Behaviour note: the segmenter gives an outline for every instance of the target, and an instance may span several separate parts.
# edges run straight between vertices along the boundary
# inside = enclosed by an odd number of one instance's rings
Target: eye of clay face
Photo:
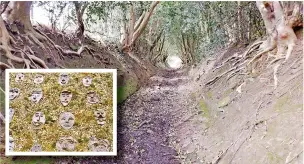
[[[67,74],[63,73],[64,74],[60,74],[59,79],[59,83],[60,85],[64,85],[68,83],[69,79],[69,76]]]
[[[57,151],[61,151],[59,152],[66,151],[74,151],[76,143],[77,143],[75,139],[71,137],[61,137],[56,143],[56,147]]]
[[[44,116],[43,112],[37,112],[33,115],[32,120],[32,124],[34,128],[41,128],[42,126],[43,125],[44,125],[46,120],[45,119],[45,114]]]
[[[82,81],[84,86],[90,86],[92,82],[92,78],[89,77],[85,77],[85,79],[84,77]]]
[[[68,112],[63,112],[59,117],[59,123],[61,126],[62,127],[65,129],[69,129],[73,127],[75,121],[75,117],[72,113]]]
[[[15,80],[17,82],[23,81],[25,76],[24,75],[23,73],[18,73],[17,75],[16,73]]]
[[[32,102],[37,103],[42,99],[43,95],[43,94],[41,89],[37,89],[33,91],[31,96],[30,99]]]
[[[72,98],[72,93],[68,91],[62,91],[60,95],[60,102],[61,102],[63,106],[67,106],[71,100]]]
[[[34,79],[34,83],[37,84],[38,84],[42,83],[44,79],[43,75],[36,75]]]
[[[17,88],[13,88],[9,90],[9,99],[12,100],[18,97],[20,93],[20,90]]]
[[[99,96],[94,92],[89,92],[87,95],[87,102],[90,104],[95,104],[99,102]]]

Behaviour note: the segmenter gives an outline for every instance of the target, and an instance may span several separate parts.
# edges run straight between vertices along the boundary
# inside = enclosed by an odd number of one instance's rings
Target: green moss
[[[224,90],[223,96],[225,97],[230,95],[229,94],[233,92],[233,89],[231,88],[229,90],[228,88],[225,92]]]
[[[49,157],[23,157],[19,159],[18,158],[13,160],[12,159],[0,160],[0,164],[48,164],[56,162],[54,161],[56,160]]]
[[[10,106],[15,109],[14,118],[10,124],[10,128],[13,138],[15,139],[16,151],[29,151],[33,144],[33,140],[37,140],[41,144],[44,151],[56,151],[55,146],[56,142],[60,137],[67,136],[71,136],[77,140],[84,139],[81,143],[77,144],[75,151],[87,151],[88,138],[95,136],[102,139],[108,139],[112,143],[113,130],[113,93],[112,74],[102,73],[103,74],[80,73],[76,73],[70,74],[70,80],[68,84],[63,86],[59,85],[58,82],[59,73],[53,74],[47,73],[43,73],[44,77],[44,82],[40,84],[34,84],[32,81],[35,75],[32,73],[25,73],[25,80],[21,83],[16,83],[13,78],[10,78],[10,88],[16,87],[21,90],[20,96],[10,102]],[[60,113],[65,111],[68,111],[73,113],[75,117],[75,123],[71,130],[66,130],[60,127],[58,120]],[[46,116],[46,122],[41,130],[36,131],[31,128],[31,121],[33,114],[37,111],[43,111]],[[107,112],[106,124],[101,128],[96,122],[93,111],[99,108],[104,108]],[[68,106],[64,107],[60,102],[59,96],[62,90],[70,90],[73,94],[72,99]],[[42,88],[43,92],[43,98],[38,104],[33,104],[29,99],[31,93],[34,88]],[[101,101],[97,104],[90,105],[86,103],[86,96],[89,91],[95,91],[100,97]],[[85,76],[89,76],[93,78],[93,85],[86,87],[82,85],[82,80]],[[13,77],[16,75],[12,74],[11,76]]]
[[[278,112],[282,112],[285,106],[289,104],[290,98],[286,93],[285,95],[279,98],[274,105],[274,110]]]
[[[212,99],[213,95],[214,94],[210,91],[208,92],[207,93],[207,98]]]
[[[207,121],[205,122],[208,128],[211,124],[211,119],[210,112],[208,108],[208,106],[204,100],[200,100],[199,103],[199,107],[202,112],[203,117],[207,119]]]
[[[196,96],[196,94],[197,93],[193,92],[190,94],[190,98],[194,100],[195,100]]]
[[[228,96],[226,97],[224,97],[218,104],[219,109],[220,108],[224,107],[228,105],[230,101],[230,97]]]
[[[127,97],[131,95],[135,92],[137,91],[138,87],[137,82],[135,80],[129,79],[127,80],[126,81],[125,85],[121,86],[117,88],[117,102],[120,103],[124,101]]]
[[[269,158],[270,163],[282,163],[283,161],[283,159],[278,156],[278,154],[273,153],[269,151],[267,153],[268,160]]]

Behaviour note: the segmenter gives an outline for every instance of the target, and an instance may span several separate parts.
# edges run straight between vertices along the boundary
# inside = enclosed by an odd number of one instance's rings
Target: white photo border
[[[6,69],[5,72],[5,116],[6,114],[5,121],[5,156],[117,156],[117,69]],[[113,147],[112,152],[10,152],[9,149],[9,97],[8,99],[9,91],[9,73],[112,73],[113,75],[113,143]]]

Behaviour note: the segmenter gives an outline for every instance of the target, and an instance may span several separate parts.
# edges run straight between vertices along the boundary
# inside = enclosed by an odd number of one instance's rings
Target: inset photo
[[[117,153],[117,87],[116,69],[35,69],[6,69],[6,117],[6,127],[5,131],[6,135],[6,150],[5,154],[8,156],[108,156],[115,156]]]

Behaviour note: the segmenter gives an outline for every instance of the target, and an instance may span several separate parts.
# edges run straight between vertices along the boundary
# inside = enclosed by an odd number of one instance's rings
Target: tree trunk
[[[302,4],[294,2],[291,3],[293,11],[292,14],[289,14],[290,11],[288,10],[289,6],[283,5],[279,2],[275,1],[265,2],[257,1],[256,3],[259,10],[262,16],[265,25],[268,38],[260,47],[260,49],[264,49],[266,52],[276,48],[278,49],[277,54],[281,56],[286,53],[285,47],[288,47],[285,60],[287,60],[291,54],[292,50],[297,38],[292,28],[296,22],[298,22],[301,18],[300,13],[300,9]]]
[[[85,29],[83,21],[83,15],[86,8],[88,4],[87,2],[83,2],[85,3],[83,4],[75,1],[73,2],[75,7],[77,20],[78,28],[76,32],[77,37],[79,37],[82,42],[83,36]]]

